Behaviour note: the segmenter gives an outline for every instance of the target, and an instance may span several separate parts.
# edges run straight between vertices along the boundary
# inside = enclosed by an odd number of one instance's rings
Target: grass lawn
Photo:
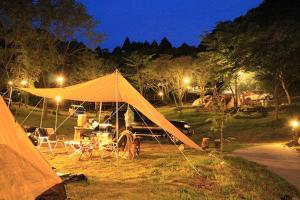
[[[62,172],[82,173],[88,176],[88,182],[72,183],[66,185],[68,196],[72,199],[192,199],[278,199],[285,194],[300,197],[300,193],[284,180],[273,174],[260,165],[237,158],[226,156],[222,159],[212,148],[210,153],[186,149],[184,152],[190,161],[189,163],[174,146],[166,144],[161,145],[146,141],[142,143],[142,151],[140,157],[132,161],[112,158],[101,159],[96,154],[93,160],[79,162],[77,158],[70,158],[64,153],[53,154],[47,153],[42,153],[50,164]],[[285,111],[280,122],[274,121],[271,115],[258,119],[229,119],[226,124],[225,137],[235,137],[237,141],[225,143],[225,147],[228,152],[237,148],[259,142],[264,142],[286,140],[290,138],[290,130],[285,123],[292,114]],[[190,122],[197,133],[191,137],[199,144],[203,136],[215,136],[209,134],[210,124],[204,121],[210,117],[210,113],[199,113],[192,109],[187,109],[181,114],[168,107],[163,107],[159,109],[170,119],[180,119]],[[76,122],[76,118],[71,118],[58,130],[58,134],[64,134],[68,138],[72,138]],[[40,112],[34,112],[24,124],[39,126]],[[22,109],[15,113],[16,119],[21,123],[30,111]],[[55,116],[50,114],[48,119],[44,123],[44,127],[54,127]],[[59,115],[59,125],[67,116]],[[196,170],[189,165],[195,166]]]
[[[217,154],[209,154],[192,150],[186,150],[185,153],[192,164],[197,170],[197,172],[191,167],[189,163],[174,146],[165,144],[161,147],[156,144],[144,144],[143,142],[141,156],[134,160],[117,160],[113,158],[100,159],[96,154],[94,160],[84,161],[79,161],[75,158],[70,158],[63,154],[44,154],[52,166],[56,167],[58,171],[86,174],[88,178],[87,182],[66,184],[68,195],[71,199],[132,199],[220,199],[277,199],[284,194],[295,196],[300,196],[299,192],[284,180],[273,174],[257,164],[237,158],[227,157],[221,160]]]

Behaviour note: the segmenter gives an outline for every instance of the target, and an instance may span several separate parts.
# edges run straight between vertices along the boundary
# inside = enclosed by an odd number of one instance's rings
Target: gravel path
[[[251,161],[264,165],[271,171],[277,174],[286,180],[293,185],[300,191],[300,152],[296,150],[285,147],[281,144],[277,143],[270,144],[265,144],[246,148],[235,150],[231,155],[244,158]]]

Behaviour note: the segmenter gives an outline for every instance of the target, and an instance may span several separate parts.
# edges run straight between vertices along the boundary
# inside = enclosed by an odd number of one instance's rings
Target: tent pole
[[[100,124],[101,117],[102,107],[102,102],[100,102],[99,105],[99,110],[98,123]]]
[[[59,103],[60,102],[57,102],[56,111],[55,125],[55,134],[57,129],[58,113]]]
[[[116,134],[117,150],[117,160],[119,155],[118,145],[119,133],[118,134],[119,129],[118,125],[119,127],[118,119],[119,121],[118,117],[119,119],[118,112],[118,72],[116,69]]]
[[[44,111],[45,101],[45,97],[43,100],[42,110],[40,122],[40,128],[42,128],[43,119]]]

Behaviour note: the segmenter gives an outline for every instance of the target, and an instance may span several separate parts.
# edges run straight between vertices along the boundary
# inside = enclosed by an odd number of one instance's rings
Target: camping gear
[[[87,121],[87,115],[85,114],[78,114],[77,122],[77,126],[80,127],[82,127],[86,125]]]
[[[71,174],[73,173],[64,174],[60,175],[60,173],[57,173],[63,181],[64,184],[66,184],[74,182],[80,182],[85,181],[85,182],[89,179],[83,174]]]
[[[56,146],[60,143],[66,148],[65,144],[64,143],[64,138],[62,137],[58,137],[54,131],[54,129],[52,128],[37,128],[35,132],[38,136],[38,143],[37,147],[39,150],[42,145],[43,144],[47,144],[49,148],[50,152],[54,152],[52,151],[55,150]],[[53,147],[52,148],[52,143],[55,146]]]
[[[0,119],[0,164],[1,168],[0,179],[0,199],[16,199],[20,200],[35,199],[42,196],[42,194],[54,196],[56,200],[66,199],[66,194],[63,185],[61,185],[62,181],[54,172],[51,167],[43,158],[28,138],[26,134],[19,124],[15,122],[16,121],[2,98],[0,98],[0,108],[1,112]]]
[[[209,142],[210,138],[203,138],[202,141],[201,146],[204,151],[206,149],[209,148]]]
[[[135,155],[137,155],[137,154],[136,150],[140,151],[140,147],[138,148],[136,148],[134,141],[135,139],[133,133],[128,130],[126,130],[121,133],[118,143],[118,145],[120,152],[121,157],[125,159],[130,159],[130,160],[134,159]]]
[[[131,109],[129,105],[128,105],[126,113],[124,114],[125,122],[126,129],[129,127],[131,127],[131,125],[134,121],[134,113]]]
[[[193,148],[197,149],[201,149],[198,145],[185,135],[172,124],[145,99],[117,70],[114,73],[101,77],[97,79],[71,86],[62,88],[45,88],[41,89],[33,88],[20,88],[20,89],[30,93],[41,97],[54,99],[58,96],[64,99],[87,102],[116,102],[116,110],[118,110],[118,102],[126,102],[134,107],[142,113],[149,119],[167,132],[173,135],[185,144]],[[116,118],[118,118],[118,111],[116,114]],[[118,137],[118,131],[117,133],[117,139]]]

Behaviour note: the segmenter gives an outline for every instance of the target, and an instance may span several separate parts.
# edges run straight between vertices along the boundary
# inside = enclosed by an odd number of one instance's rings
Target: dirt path
[[[299,190],[300,190],[300,152],[283,146],[282,144],[276,143],[267,144],[235,150],[232,154],[234,156],[242,157],[246,159],[266,166],[273,172],[285,179]]]

